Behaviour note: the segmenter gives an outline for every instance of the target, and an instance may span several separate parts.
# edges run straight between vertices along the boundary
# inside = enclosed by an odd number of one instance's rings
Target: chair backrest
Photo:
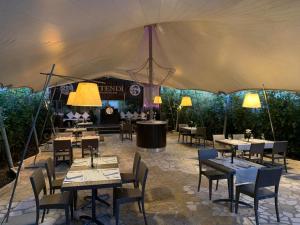
[[[258,170],[255,185],[255,190],[256,192],[259,188],[266,187],[270,187],[275,186],[275,191],[278,192],[278,190],[280,179],[282,172],[282,167],[274,167],[270,168],[264,167],[259,169]]]
[[[250,154],[263,154],[264,152],[265,143],[251,143],[250,150]]]
[[[72,137],[73,133],[71,132],[56,132],[55,136],[56,134],[56,137]]]
[[[225,139],[225,135],[223,134],[214,134],[213,137],[213,147],[215,148],[219,146],[223,146],[217,142],[215,141],[218,140],[224,140]]]
[[[198,152],[198,156],[199,162],[203,161],[204,160],[213,159],[217,157],[218,155],[218,153],[216,149],[199,149]]]
[[[138,172],[141,159],[141,156],[137,151],[134,156],[133,167],[133,173],[136,179],[137,179]]]
[[[98,151],[99,143],[99,142],[98,138],[93,138],[89,139],[82,139],[82,148],[83,150],[87,150],[91,148],[96,150],[97,151]]]
[[[45,196],[47,194],[45,180],[43,173],[41,168],[40,168],[36,170],[35,170],[32,175],[31,174],[30,180],[34,194],[35,198],[36,204],[39,205],[39,195],[42,190],[43,190]]]
[[[273,154],[283,153],[286,154],[288,145],[288,142],[286,141],[277,141],[275,142],[274,143],[273,148],[272,153],[273,151]]]
[[[140,184],[142,188],[142,196],[144,197],[145,190],[147,177],[148,175],[148,168],[143,161],[140,161],[140,163],[139,167],[137,181],[138,179],[138,184]]]
[[[199,136],[206,137],[206,127],[197,127],[196,131],[196,135]]]
[[[83,131],[82,134],[82,136],[96,136],[97,134],[97,132],[95,131]]]
[[[127,121],[121,124],[121,128],[123,132],[129,132],[129,134],[132,130],[132,126],[131,121]]]
[[[49,181],[49,185],[52,186],[52,182],[51,181],[55,179],[55,172],[54,163],[52,159],[52,158],[49,157],[46,161],[45,163],[46,173],[47,171],[47,176]]]
[[[53,143],[53,150],[54,154],[57,152],[68,152],[72,153],[72,149],[71,140],[54,140]]]
[[[178,124],[178,128],[179,130],[183,127],[188,127],[188,124]]]
[[[243,134],[234,134],[233,133],[232,138],[236,140],[241,140],[245,138],[245,135]]]

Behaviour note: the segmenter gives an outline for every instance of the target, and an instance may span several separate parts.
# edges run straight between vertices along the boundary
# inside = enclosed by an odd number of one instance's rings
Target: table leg
[[[98,225],[104,225],[103,223],[98,220],[97,221],[96,214],[96,204],[97,190],[98,189],[94,188],[92,190],[92,216],[88,216],[86,215],[80,216],[80,219],[82,219],[90,221],[91,222],[87,224],[92,224],[94,223]]]
[[[214,203],[225,202],[229,202],[230,204],[230,212],[233,212],[233,203],[235,203],[236,202],[234,196],[234,174],[230,174],[228,180],[228,186],[229,198],[221,199],[217,199],[213,201]],[[242,201],[239,201],[239,204],[250,207],[251,209],[252,207],[252,205]]]

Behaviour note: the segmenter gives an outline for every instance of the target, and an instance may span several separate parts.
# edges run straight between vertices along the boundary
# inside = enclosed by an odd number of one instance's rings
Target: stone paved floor
[[[249,225],[254,223],[254,212],[252,208],[241,207],[238,214],[230,213],[228,205],[224,204],[217,204],[208,200],[208,185],[207,180],[203,178],[200,192],[197,192],[198,171],[197,160],[197,147],[193,147],[177,143],[177,134],[169,134],[168,138],[167,151],[160,153],[141,153],[143,159],[150,169],[146,190],[146,211],[148,220],[148,224],[159,225],[215,225],[238,224]],[[281,181],[279,203],[281,223],[276,223],[273,200],[269,200],[261,201],[259,208],[259,215],[261,224],[267,225],[274,224],[300,224],[300,162],[292,160],[288,160],[289,174],[284,174]],[[10,222],[22,215],[22,221],[26,224],[31,224],[24,221],[34,221],[35,215],[35,208],[32,191],[29,181],[29,177],[33,170],[31,169],[23,169],[13,205],[13,209]],[[127,140],[122,143],[119,139],[118,135],[107,135],[105,138],[105,143],[101,143],[101,150],[103,154],[115,154],[119,156],[120,160],[120,166],[122,171],[130,171],[134,153],[137,149],[135,145],[135,140],[132,142]],[[138,210],[137,203],[121,207],[121,224],[135,225],[143,224],[143,218]],[[44,224],[64,224],[64,213],[59,210],[52,210],[46,217]],[[9,197],[12,185],[8,185],[0,190],[0,219],[6,211],[6,207]],[[220,181],[219,191],[213,191],[213,199],[221,198],[227,196],[227,186],[226,181]],[[77,217],[83,213],[89,213],[89,209],[76,211],[74,224],[83,224]],[[98,216],[102,213],[111,213],[111,208],[106,208],[98,204]],[[39,163],[52,154],[51,152],[43,152],[38,158]],[[106,224],[114,224],[114,219],[107,217],[99,217]],[[80,200],[79,205],[84,203],[82,196],[89,194],[87,192],[80,192]],[[78,148],[75,151],[75,157],[80,157],[80,152]],[[66,167],[61,166],[57,169],[62,172],[66,170]],[[250,198],[242,197],[242,200],[252,203]],[[30,159],[25,162],[27,166],[33,161]],[[103,190],[103,193],[111,193],[111,190]]]

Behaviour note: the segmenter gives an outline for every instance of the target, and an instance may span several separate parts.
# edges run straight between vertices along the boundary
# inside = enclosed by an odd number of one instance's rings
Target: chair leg
[[[42,224],[44,221],[44,220],[46,209],[43,209],[43,212],[41,222]]]
[[[278,205],[278,198],[276,195],[275,200],[275,207],[277,219],[277,222],[280,222],[279,214]]]
[[[117,203],[115,206],[115,215],[116,225],[119,225],[119,206]]]
[[[70,225],[69,211],[69,206],[66,206],[65,209],[66,225]]]
[[[199,174],[198,187],[198,193],[200,191],[201,179],[202,176],[200,172]]]
[[[256,225],[259,225],[258,214],[258,200],[255,199],[254,202],[254,207],[255,215]]]
[[[145,211],[144,204],[144,200],[141,201],[142,205],[141,203],[142,207],[142,210],[144,219],[145,225],[147,225],[147,223]]]
[[[235,213],[238,213],[239,201],[240,196],[240,192],[237,190],[236,191],[236,196],[235,209]]]
[[[142,213],[141,204],[141,203],[142,202],[138,201],[139,212]]]
[[[209,200],[211,200],[212,194],[212,181],[213,180],[209,179]]]
[[[39,210],[40,212],[39,207],[37,207],[36,210],[36,225],[40,224],[39,223]]]
[[[284,162],[286,173],[288,173],[287,168],[286,156],[285,158],[284,156]]]
[[[216,190],[218,190],[219,180],[217,180],[216,183]]]

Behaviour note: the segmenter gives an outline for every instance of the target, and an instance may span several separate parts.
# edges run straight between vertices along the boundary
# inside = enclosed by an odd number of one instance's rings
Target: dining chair
[[[212,192],[212,183],[215,179],[217,182],[216,187],[216,191],[218,188],[218,184],[219,180],[226,179],[228,183],[228,175],[220,171],[212,169],[207,170],[203,170],[202,166],[202,162],[205,160],[214,159],[218,156],[218,154],[217,150],[213,149],[200,149],[198,150],[199,170],[198,190],[198,193],[200,190],[202,174],[203,175],[209,180],[209,200],[211,200]]]
[[[128,139],[132,141],[132,137],[133,129],[131,122],[122,122],[120,126],[120,132],[121,140],[123,141],[124,139]]]
[[[270,168],[264,167],[259,169],[258,168],[255,184],[245,184],[236,186],[236,197],[235,212],[238,213],[238,210],[240,194],[244,194],[253,198],[254,198],[254,207],[256,224],[259,225],[258,214],[258,204],[260,200],[271,198],[275,198],[275,207],[277,222],[280,222],[278,207],[278,194],[280,179],[282,172],[282,167],[274,167]],[[273,187],[273,189],[269,188]]]
[[[198,140],[199,145],[201,144],[201,140],[203,140],[204,148],[206,145],[206,127],[197,127],[196,130],[195,136],[194,134],[193,137],[194,139]]]
[[[223,155],[225,154],[223,153],[230,153],[232,152],[231,148],[226,146],[222,144],[217,142],[217,140],[223,140],[225,139],[225,135],[223,134],[214,134],[213,137],[213,148],[215,149]]]
[[[71,140],[54,140],[53,143],[54,165],[56,166],[59,161],[68,161],[69,163],[69,165],[71,165],[73,161],[73,153],[72,149]],[[63,158],[62,159],[62,160],[59,159]],[[68,158],[67,160],[65,159]]]
[[[70,218],[69,213],[71,210],[71,218],[73,218],[73,207],[72,202],[71,195],[69,192],[65,192],[54,194],[47,195],[47,191],[46,187],[45,180],[42,170],[43,169],[38,169],[31,175],[30,180],[35,198],[36,208],[36,225],[40,224],[39,223],[40,214],[40,210],[43,210],[42,218],[41,219],[41,224],[42,222],[43,224],[46,211],[46,210],[51,209],[65,209],[66,224],[69,225],[70,223]],[[40,194],[43,190],[43,194],[41,198],[40,199]]]
[[[137,151],[134,156],[132,171],[132,173],[123,173],[119,174],[121,175],[122,184],[131,183],[133,183],[136,188],[137,184],[137,179],[139,168],[140,163],[141,159],[141,156]]]
[[[251,143],[249,152],[245,152],[243,155],[243,158],[250,160],[248,161],[253,161],[258,163],[263,164],[263,157],[264,153],[265,143]],[[255,157],[255,155],[258,156],[259,154],[259,157]],[[254,155],[254,159],[253,157]]]
[[[189,136],[189,132],[182,129],[184,127],[188,127],[188,124],[178,124],[178,133],[179,131],[178,136],[178,143],[180,140],[180,136],[182,136],[182,140],[184,143],[184,137],[185,137]]]
[[[265,154],[264,157],[271,159],[272,159],[272,165],[274,165],[276,159],[277,160],[283,159],[284,161],[284,165],[286,173],[288,172],[287,169],[287,162],[286,157],[287,153],[288,143],[287,141],[275,141],[272,150],[272,154]]]
[[[84,156],[87,155],[91,155],[91,150],[94,154],[99,155],[99,139],[97,138],[90,138],[88,139],[83,139],[81,140],[82,154],[82,158],[86,157]]]
[[[133,188],[114,188],[113,193],[113,211],[116,221],[116,225],[118,225],[119,221],[120,205],[123,204],[135,202],[138,202],[139,210],[142,214],[143,212],[144,223],[147,225],[146,215],[145,210],[144,204],[145,200],[145,192],[146,184],[148,173],[148,169],[144,162],[141,161],[139,167],[137,180],[138,186]]]
[[[63,178],[59,179],[56,179],[54,164],[53,159],[49,157],[46,161],[45,166],[47,174],[50,190],[50,194],[54,194],[55,192],[55,190],[60,190],[63,183]]]
[[[234,140],[241,140],[245,138],[245,135],[243,134],[233,134],[232,137]]]

